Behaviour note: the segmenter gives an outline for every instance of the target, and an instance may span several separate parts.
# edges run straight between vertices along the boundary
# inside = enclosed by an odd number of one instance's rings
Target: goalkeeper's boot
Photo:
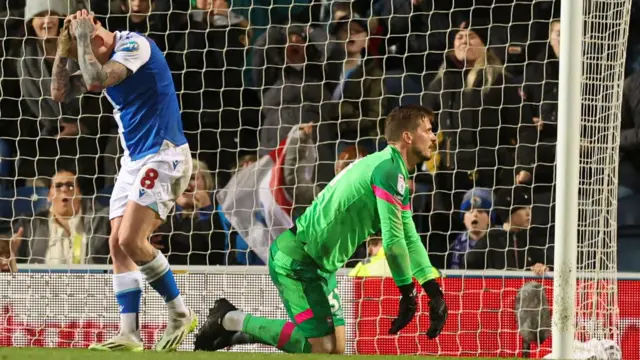
[[[155,346],[155,350],[161,352],[169,352],[176,351],[177,349],[188,335],[196,329],[198,322],[196,314],[191,309],[188,317],[182,318],[170,319],[162,337]]]
[[[238,309],[226,299],[223,298],[218,300],[214,303],[214,307],[209,309],[209,314],[205,322],[202,327],[195,336],[194,350],[199,351],[215,351],[233,346],[232,340],[236,332],[227,330],[223,327],[222,322],[227,313]]]
[[[140,352],[144,351],[143,342],[135,335],[128,335],[118,334],[111,339],[103,343],[90,345],[88,349],[96,351],[108,351]]]

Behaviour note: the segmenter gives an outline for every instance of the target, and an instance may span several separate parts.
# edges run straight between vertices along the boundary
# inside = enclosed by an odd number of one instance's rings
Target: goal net
[[[383,135],[384,116],[399,105],[420,104],[434,109],[437,138],[432,159],[419,166],[409,183],[416,226],[435,266],[445,275],[440,279],[449,308],[449,320],[438,340],[427,340],[428,299],[422,297],[417,318],[395,337],[387,334],[400,297],[386,269],[378,240],[370,238],[337,274],[349,354],[411,354],[474,357],[509,357],[521,355],[524,343],[517,323],[516,295],[526,282],[541,282],[550,302],[553,296],[553,248],[555,199],[555,147],[557,140],[558,89],[559,1],[422,0],[322,1],[126,1],[96,2],[63,0],[29,1],[0,0],[0,52],[0,257],[7,258],[11,248],[17,263],[0,262],[3,271],[16,267],[17,273],[0,272],[0,346],[79,347],[106,340],[117,331],[119,316],[110,277],[108,204],[123,153],[111,105],[102,94],[87,93],[62,105],[53,101],[49,90],[57,37],[65,15],[90,3],[98,21],[109,30],[143,32],[165,54],[178,95],[185,132],[194,161],[193,180],[166,221],[149,240],[168,257],[185,300],[203,322],[215,300],[223,296],[248,313],[275,318],[287,318],[266,266],[269,243],[298,217],[312,199],[340,170],[361,156],[384,149]],[[581,105],[582,110],[578,226],[578,278],[575,311],[578,340],[609,339],[619,343],[626,358],[639,358],[640,310],[635,300],[640,281],[617,273],[617,179],[620,114],[631,0],[584,0]],[[142,305],[141,334],[148,349],[160,338],[167,314],[162,299],[147,284]],[[473,245],[492,227],[509,229],[504,246],[472,257]],[[551,339],[531,346],[534,358],[550,353]],[[242,345],[229,351],[279,351],[263,345]],[[517,210],[531,204],[530,227]],[[193,350],[192,334],[179,349]],[[551,331],[541,314],[539,328]]]

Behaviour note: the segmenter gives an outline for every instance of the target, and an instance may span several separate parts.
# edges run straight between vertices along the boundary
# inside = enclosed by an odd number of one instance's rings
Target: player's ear
[[[402,140],[405,142],[410,144],[412,142],[413,138],[413,134],[409,131],[404,131],[402,135]]]

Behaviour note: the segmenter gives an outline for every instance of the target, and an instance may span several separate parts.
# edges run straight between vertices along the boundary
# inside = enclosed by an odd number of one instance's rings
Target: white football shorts
[[[188,144],[177,147],[166,141],[158,152],[137,160],[133,161],[126,155],[122,157],[120,170],[117,177],[111,197],[109,215],[110,220],[124,215],[125,209],[128,201],[133,201],[143,206],[153,209],[161,219],[165,220],[176,200],[186,189],[190,181],[192,169],[192,160]]]

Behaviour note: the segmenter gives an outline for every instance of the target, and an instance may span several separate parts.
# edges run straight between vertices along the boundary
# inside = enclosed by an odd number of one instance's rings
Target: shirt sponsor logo
[[[120,48],[120,51],[131,52],[135,52],[139,50],[139,45],[135,40],[134,42],[133,40],[128,42]]]

